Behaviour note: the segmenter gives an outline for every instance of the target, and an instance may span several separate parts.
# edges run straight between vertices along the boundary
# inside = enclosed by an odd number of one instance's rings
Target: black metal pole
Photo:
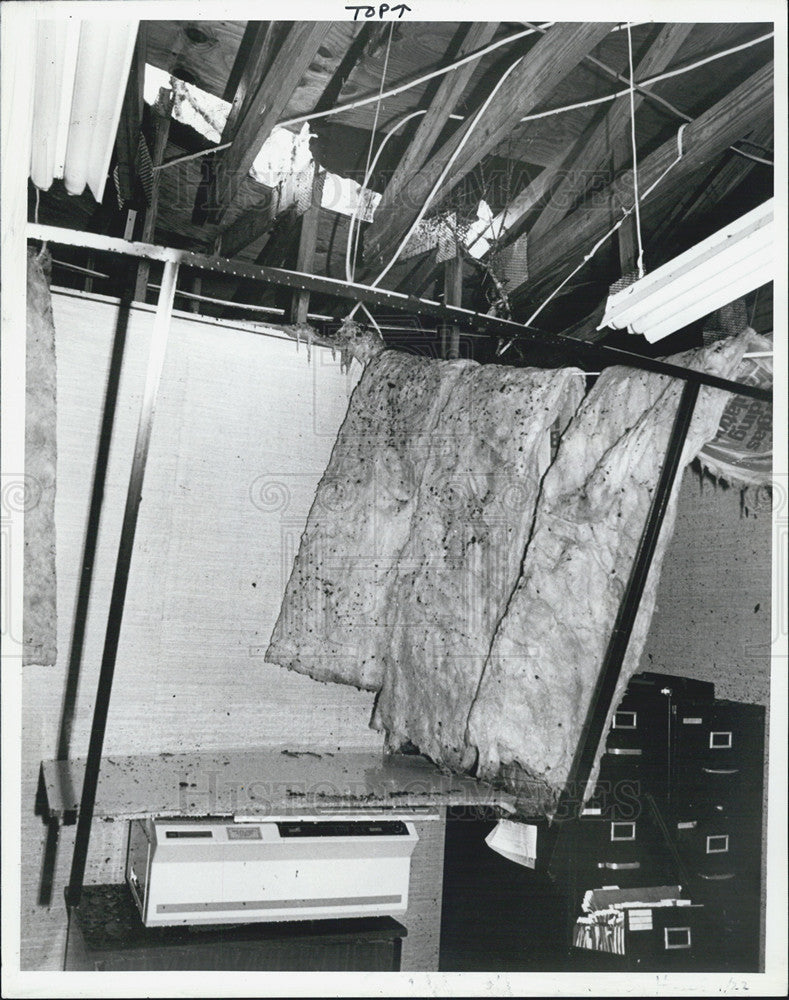
[[[66,901],[69,909],[78,906],[81,898],[110,700],[139,507],[159,384],[164,361],[179,264],[166,262],[149,351],[148,363],[116,565],[82,791],[69,884],[66,890]]]
[[[666,455],[628,581],[618,612],[589,709],[583,733],[567,781],[558,799],[554,822],[550,829],[546,857],[550,862],[562,822],[577,819],[594,763],[628,646],[668,504],[680,464],[683,449],[699,390],[699,385],[685,382],[667,446]]]
[[[312,291],[407,312],[414,315],[437,317],[447,324],[484,330],[491,334],[515,339],[520,343],[554,350],[573,363],[594,366],[622,365],[675,377],[699,385],[706,385],[764,401],[772,400],[772,390],[749,385],[635,353],[525,326],[513,321],[381,288],[284,269],[266,266],[103,236],[36,224],[28,224],[28,238],[130,255],[146,259],[175,262],[187,266],[271,283],[305,291]]]

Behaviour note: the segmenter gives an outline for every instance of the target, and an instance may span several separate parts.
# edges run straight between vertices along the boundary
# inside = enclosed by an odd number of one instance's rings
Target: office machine
[[[214,924],[393,915],[407,910],[411,855],[419,838],[412,822],[405,818],[377,816],[345,817],[287,817],[240,823],[230,819],[140,819],[131,821],[125,875],[144,924],[149,927],[182,924]]]

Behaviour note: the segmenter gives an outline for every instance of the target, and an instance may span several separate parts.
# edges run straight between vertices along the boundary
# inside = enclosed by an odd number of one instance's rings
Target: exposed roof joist
[[[263,144],[284,112],[290,98],[316,54],[331,26],[331,22],[295,22],[290,27],[284,39],[277,47],[275,55],[260,85],[249,96],[239,114],[239,120],[231,145],[222,155],[218,165],[217,191],[221,214],[220,223],[230,223],[242,206],[240,193],[243,189],[243,182]],[[260,55],[266,46],[261,42]]]
[[[762,115],[769,116],[772,103],[773,65],[772,60],[684,128],[680,142],[676,136],[667,140],[638,165],[639,183],[642,205],[663,197],[691,174],[749,132]],[[528,240],[529,278],[510,295],[541,294],[548,282],[556,282],[555,274],[572,270],[610,226],[610,212],[599,210],[602,203],[628,212],[634,206],[633,173],[632,169],[624,172],[595,199],[596,204],[579,208],[569,214],[539,242]],[[647,194],[648,189],[666,172],[665,177],[655,190]]]
[[[427,162],[402,185],[397,197],[390,196],[390,211],[378,214],[366,234],[365,264],[373,270],[386,265],[398,242],[418,215],[421,207],[454,154],[462,144],[462,148],[446,174],[443,184],[444,192],[454,186],[507,137],[516,121],[543,101],[569,71],[605,37],[613,25],[595,23],[591,24],[557,24],[547,32],[520,61],[490,102],[478,127],[474,129],[474,115],[470,116]]]
[[[585,178],[587,186],[593,174],[605,163],[613,144],[631,124],[631,103],[624,98],[614,102],[599,123],[592,126],[582,141],[583,146],[579,153],[561,166],[560,170],[553,172],[562,176],[560,181],[530,230],[531,240],[538,240],[563,219],[572,206],[573,196],[580,193],[579,178]],[[638,64],[634,76],[642,79],[661,72],[668,66],[692,30],[693,24],[682,23],[665,25]],[[643,92],[635,91],[632,104],[636,110],[645,99]]]

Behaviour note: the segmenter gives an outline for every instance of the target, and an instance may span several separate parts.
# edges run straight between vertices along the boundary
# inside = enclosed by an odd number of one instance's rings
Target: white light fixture
[[[70,18],[61,20],[40,20],[36,28],[35,80],[30,171],[32,182],[42,190],[48,190],[54,178],[63,178],[68,194],[80,195],[87,184],[98,202],[102,199],[136,40],[139,21],[118,22],[107,18],[80,22]]]
[[[630,333],[642,334],[651,344],[772,280],[774,276],[773,242],[774,224],[774,199],[766,202],[681,255],[636,282],[609,296],[604,316],[598,328],[627,329]]]

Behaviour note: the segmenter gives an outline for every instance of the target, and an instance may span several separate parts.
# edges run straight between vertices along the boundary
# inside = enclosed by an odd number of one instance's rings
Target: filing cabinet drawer
[[[690,969],[695,967],[698,956],[706,949],[709,936],[705,919],[704,907],[695,904],[687,906],[655,907],[647,909],[629,909],[625,918],[625,950],[633,966],[656,971]]]

